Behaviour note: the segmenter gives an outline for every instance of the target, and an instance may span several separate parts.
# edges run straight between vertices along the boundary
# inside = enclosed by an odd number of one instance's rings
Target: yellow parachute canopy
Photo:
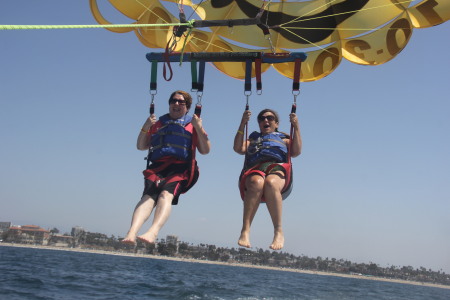
[[[165,49],[173,37],[174,27],[163,25],[180,22],[179,18],[173,15],[162,2],[171,2],[191,8],[201,20],[253,19],[259,14],[262,26],[253,25],[241,26],[212,26],[208,28],[193,27],[189,33],[177,38],[177,43],[173,45],[173,51],[200,52],[249,52],[260,51],[266,53],[300,51],[307,53],[308,58],[302,65],[301,81],[312,81],[320,79],[330,74],[339,64],[343,58],[355,63],[365,65],[380,65],[392,59],[407,45],[414,28],[427,28],[450,20],[450,0],[425,0],[421,1],[401,0],[304,0],[297,1],[223,0],[198,1],[194,3],[190,0],[108,0],[116,9],[138,24],[161,24],[161,26],[148,28],[107,28],[118,33],[134,31],[141,43],[148,47]],[[216,67],[229,76],[242,79],[246,74],[242,63],[228,62],[213,62]],[[272,65],[282,75],[293,78],[292,62]],[[99,11],[96,0],[90,0],[91,10],[97,22],[104,25],[109,23]],[[262,68],[263,72],[269,68],[270,64],[264,64]],[[264,33],[262,27],[269,29]]]

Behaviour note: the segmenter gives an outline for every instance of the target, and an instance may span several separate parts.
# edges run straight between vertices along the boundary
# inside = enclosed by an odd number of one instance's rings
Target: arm
[[[196,130],[198,141],[197,150],[202,154],[208,154],[210,151],[210,142],[206,133],[202,125],[202,120],[198,116],[194,114],[191,121],[194,128]]]
[[[153,113],[146,121],[143,125],[141,130],[140,130],[137,141],[137,149],[140,150],[148,150],[149,148],[151,133],[150,135],[151,128],[156,122],[156,117]]]
[[[235,152],[239,154],[244,155],[248,146],[248,140],[244,141],[245,137],[244,134],[245,126],[249,120],[252,113],[248,110],[246,110],[243,114],[240,124],[235,136],[233,148]]]
[[[292,140],[289,140],[289,143],[292,143],[291,152],[291,157],[295,157],[301,154],[302,142],[301,138],[300,127],[297,115],[295,113],[291,113],[289,117],[290,117],[290,121],[293,126],[294,131],[293,134]]]

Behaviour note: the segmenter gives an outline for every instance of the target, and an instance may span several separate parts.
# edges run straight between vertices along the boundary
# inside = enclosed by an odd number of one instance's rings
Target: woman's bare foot
[[[275,232],[273,241],[271,245],[270,246],[271,249],[275,250],[279,250],[283,248],[284,244],[284,235],[282,231],[283,230],[280,230]]]
[[[132,236],[128,235],[122,240],[121,241],[123,244],[134,245],[136,244],[136,236]]]
[[[137,239],[145,243],[149,243],[150,244],[155,243],[156,239],[157,239],[157,235],[151,232],[147,232],[142,235],[137,237]]]
[[[249,232],[243,231],[242,230],[241,235],[238,241],[238,244],[243,247],[250,248],[251,248],[251,246],[249,238]]]

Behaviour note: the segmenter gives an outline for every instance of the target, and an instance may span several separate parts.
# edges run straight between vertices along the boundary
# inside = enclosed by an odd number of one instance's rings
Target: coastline
[[[131,253],[100,250],[73,248],[50,246],[19,244],[1,242],[0,246],[9,247],[28,248],[43,249],[59,251],[79,252],[109,255],[132,257],[146,258],[162,260],[166,260],[183,262],[208,264],[241,267],[280,271],[326,276],[330,276],[368,280],[382,281],[387,282],[413,285],[433,287],[437,288],[450,289],[450,286],[446,285],[423,282],[412,281],[371,276],[336,273],[320,271],[316,271],[276,267],[255,265],[240,263],[232,263],[215,261],[201,260],[187,258],[183,258],[160,256],[148,254],[137,254]]]

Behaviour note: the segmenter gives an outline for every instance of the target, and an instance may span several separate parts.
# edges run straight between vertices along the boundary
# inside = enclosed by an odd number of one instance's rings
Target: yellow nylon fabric
[[[192,1],[183,0],[184,7],[192,7],[201,19],[212,20],[245,19],[254,18],[264,4],[265,11],[261,19],[262,23],[274,27],[270,29],[270,40],[257,25],[226,27],[194,28],[190,35],[179,38],[173,46],[174,51],[181,51],[182,45],[186,42],[185,52],[247,52],[251,51],[272,52],[305,52],[309,56],[302,65],[301,81],[314,81],[327,76],[337,68],[343,58],[357,64],[370,65],[382,64],[394,58],[407,44],[415,28],[427,28],[450,20],[450,0],[425,0],[418,3],[411,0],[327,0],[294,1],[226,0]],[[108,0],[116,9],[139,24],[163,24],[180,22],[167,8],[167,4],[173,6],[181,1],[175,0]],[[133,30],[141,43],[150,48],[165,48],[168,42],[172,43],[173,25],[148,28],[128,28],[108,29],[117,32],[125,32]],[[245,63],[225,63],[213,63],[219,70],[232,77],[243,79],[245,74]],[[293,62],[272,65],[278,72],[289,78],[293,78]],[[99,24],[109,24],[99,11],[95,0],[89,0],[93,15]],[[263,64],[262,71],[266,70],[271,66]]]

